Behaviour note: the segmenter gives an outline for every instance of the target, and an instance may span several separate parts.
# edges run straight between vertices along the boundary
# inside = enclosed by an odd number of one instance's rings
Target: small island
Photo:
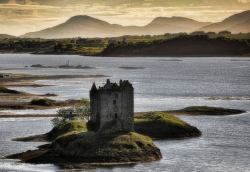
[[[180,110],[170,111],[169,112],[174,114],[177,115],[183,114],[188,115],[201,115],[216,116],[220,116],[233,115],[245,113],[247,111],[236,109],[232,109],[217,107],[199,106],[190,106],[192,107],[187,107],[183,109]]]
[[[145,69],[145,67],[139,67],[125,66],[121,66],[118,68],[126,70],[132,70]]]
[[[36,64],[29,66],[32,68],[55,68],[70,69],[94,69],[95,67],[88,66],[76,65],[70,65],[69,62],[63,65],[55,66],[48,66],[40,64]]]
[[[134,127],[134,89],[132,85],[129,81],[120,81],[119,84],[110,82],[108,79],[107,83],[102,87],[97,88],[94,83],[90,92],[90,114],[86,127],[87,125],[88,132],[83,132],[75,130],[77,127],[72,131],[57,137],[51,144],[42,146],[37,150],[24,152],[24,153],[9,156],[6,158],[16,158],[22,160],[23,162],[36,163],[51,163],[55,164],[82,163],[125,163],[146,162],[160,160],[162,157],[160,150],[154,144],[151,138],[135,132]],[[65,124],[63,119],[54,121],[59,126]],[[72,111],[68,114],[63,114],[70,119],[71,119],[73,115]],[[84,111],[88,111],[86,108]]]

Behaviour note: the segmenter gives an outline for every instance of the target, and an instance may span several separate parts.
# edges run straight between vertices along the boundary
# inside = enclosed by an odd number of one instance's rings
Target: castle
[[[90,109],[91,113],[89,122],[92,126],[92,130],[97,131],[108,129],[112,130],[111,132],[121,131],[128,132],[134,130],[134,89],[132,85],[128,80],[124,81],[120,80],[119,84],[115,83],[111,83],[109,79],[103,87],[96,88],[95,82],[90,91]]]

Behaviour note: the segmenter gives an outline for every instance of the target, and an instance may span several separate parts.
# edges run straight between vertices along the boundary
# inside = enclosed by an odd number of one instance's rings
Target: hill
[[[193,57],[197,56],[201,57],[218,56],[222,57],[223,56],[242,56],[250,54],[250,47],[248,44],[249,39],[243,40],[239,40],[222,37],[211,38],[206,35],[184,35],[170,39],[151,41],[153,42],[126,43],[126,42],[110,43],[104,50],[100,55],[103,56],[122,57],[120,56],[127,57],[170,57],[168,56],[175,57]]]
[[[75,16],[71,18],[64,23],[41,31],[28,33],[22,36],[26,38],[47,38],[45,39],[62,38],[85,37],[85,38],[102,37],[115,37],[125,35],[152,35],[168,33],[191,32],[211,23],[200,22],[186,18],[180,17],[173,17],[169,18],[165,17],[160,17],[153,20],[152,22],[145,26],[124,26],[115,24],[111,24],[107,22],[89,16],[83,15],[78,15],[80,16]]]
[[[143,30],[144,30],[145,35],[149,34],[152,35],[158,35],[166,33],[179,33],[184,32],[189,33],[193,32],[198,29],[207,25],[212,24],[208,22],[199,22],[188,18],[180,17],[169,17],[171,18],[165,17],[159,17],[155,19],[151,22],[151,23],[145,26]]]
[[[218,32],[226,30],[231,32],[234,33],[240,33],[238,32],[246,33],[250,32],[250,10],[248,10],[241,13],[236,14],[227,18],[221,22],[216,23],[212,24],[211,24],[200,29],[200,30],[205,31],[209,31]]]

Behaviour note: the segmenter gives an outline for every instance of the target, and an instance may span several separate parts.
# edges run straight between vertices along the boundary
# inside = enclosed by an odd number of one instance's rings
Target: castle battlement
[[[126,89],[133,89],[133,87],[131,83],[127,80],[123,80],[125,81],[121,80],[120,79],[119,84],[115,83],[111,83],[109,79],[107,79],[107,81],[105,85],[101,87],[99,87],[97,88],[95,83],[94,82],[90,91],[91,92],[107,91],[120,91]]]
[[[95,131],[99,131],[105,128],[114,127],[111,131],[133,131],[134,127],[134,89],[131,83],[127,80],[119,80],[119,84],[115,83],[111,83],[109,79],[108,79],[104,86],[97,88],[96,84],[94,83],[90,91],[90,104],[91,110],[90,123],[93,124]],[[117,126],[113,126],[114,122]]]

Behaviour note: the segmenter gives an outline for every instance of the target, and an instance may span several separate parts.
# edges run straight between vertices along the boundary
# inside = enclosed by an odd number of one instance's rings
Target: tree
[[[218,33],[218,35],[223,36],[231,35],[231,32],[229,31],[222,31]]]
[[[203,31],[196,31],[189,34],[193,36],[201,35],[205,35],[207,34]]]
[[[90,108],[89,103],[87,103],[84,99],[81,103],[81,105],[68,108],[59,109],[57,112],[57,116],[53,119],[51,120],[54,127],[62,125],[67,121],[78,119],[79,119],[83,120],[88,121],[90,116]]]
[[[62,44],[60,43],[56,43],[54,46],[54,51],[57,52],[62,52],[63,51],[62,46]]]

